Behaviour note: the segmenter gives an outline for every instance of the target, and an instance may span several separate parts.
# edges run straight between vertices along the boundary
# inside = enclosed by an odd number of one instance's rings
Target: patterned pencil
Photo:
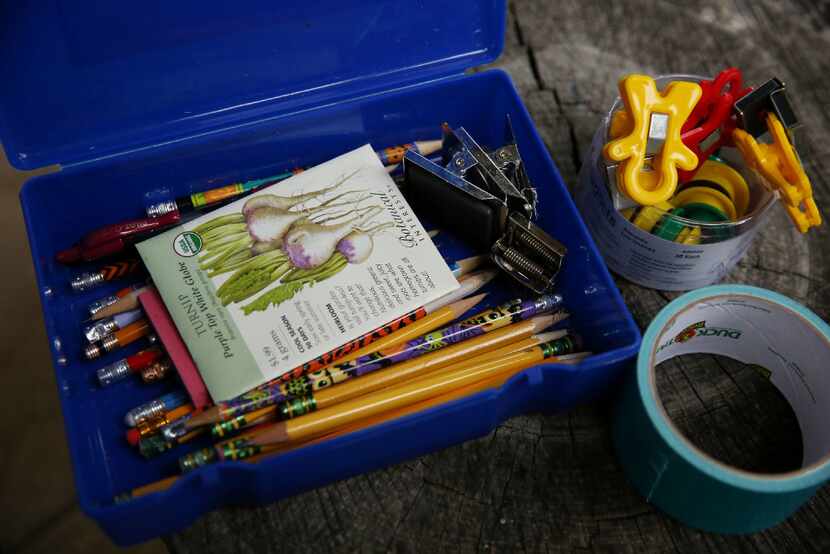
[[[281,453],[350,433],[389,421],[452,401],[503,385],[514,373],[504,373],[451,391],[420,402],[360,420],[350,425],[346,425],[331,433],[308,441],[262,447],[262,451],[243,460],[248,463],[254,463]],[[115,497],[115,502],[123,502],[165,490],[174,485],[182,476],[174,475],[136,488]],[[548,363],[569,364],[576,363],[588,356],[588,352],[572,354],[549,358]],[[515,345],[523,344],[523,348],[533,346],[526,343],[529,339]]]
[[[311,376],[311,382],[304,383],[302,396],[292,397],[289,390],[285,401],[214,424],[211,428],[211,434],[216,438],[223,438],[232,435],[256,422],[261,423],[267,419],[272,421],[288,419],[402,382],[472,358],[488,352],[492,353],[505,346],[513,347],[516,343],[540,332],[563,319],[565,313],[543,315],[506,326],[485,327],[486,333],[391,366],[356,379],[346,374],[337,375],[330,369]],[[565,331],[557,331],[549,340],[565,334]]]
[[[548,357],[541,358],[557,363],[575,363],[585,357],[587,353],[572,354],[572,349],[579,347],[580,341],[569,336],[563,336],[563,330],[537,334],[489,352],[475,356],[456,366],[442,368],[399,389],[411,388],[427,399],[390,410],[383,410],[367,418],[358,418],[350,423],[328,432],[323,431],[286,442],[268,443],[268,437],[279,426],[265,423],[247,430],[244,435],[186,455],[179,459],[180,470],[187,472],[206,464],[227,460],[243,460],[255,458],[263,454],[273,454],[336,436],[434,406],[434,405],[500,385],[517,372],[527,367],[526,363],[531,359],[539,361],[539,352]],[[482,380],[473,380],[470,384],[433,396],[426,389],[418,391],[419,384],[424,385],[432,381],[441,381],[441,376],[445,375],[445,381],[456,375],[475,373],[480,366],[497,367],[501,363],[506,369]],[[389,387],[373,395],[362,396],[353,403],[347,403],[350,409],[360,406],[357,402],[372,403],[376,397],[396,393],[397,387]],[[336,406],[323,412],[329,414],[338,414]],[[310,419],[305,416],[296,422]],[[516,360],[525,360],[519,364]],[[530,351],[534,356],[527,356]]]
[[[91,319],[98,320],[128,311],[130,311],[140,307],[138,297],[151,287],[149,286],[142,286],[128,291],[124,294],[120,296],[113,302],[95,312]]]
[[[374,337],[367,337],[366,346],[348,343],[326,359],[316,359],[290,372],[294,378],[322,369],[337,359],[353,359],[365,352],[373,352],[391,345],[406,341],[440,327],[457,318],[480,302],[487,295],[479,294],[467,299],[461,300],[440,308],[426,316],[418,315],[418,319],[414,319],[397,328],[381,328]],[[276,379],[234,399],[216,405],[193,417],[188,423],[188,429],[232,418],[237,415],[275,403],[266,401],[270,397],[278,398],[283,379]],[[346,349],[347,353],[339,351]]]
[[[247,442],[247,446],[260,447],[268,445],[294,442],[318,437],[338,428],[375,415],[425,400],[477,382],[505,374],[512,374],[542,362],[557,355],[550,341],[500,358],[492,359],[486,354],[474,366],[433,373],[416,381],[392,387],[340,403],[328,409],[312,413],[299,418],[268,425],[266,429],[258,432]]]
[[[279,420],[291,419],[418,376],[435,368],[450,365],[487,351],[489,342],[486,335],[492,333],[497,336],[493,348],[505,344],[500,340],[514,334],[512,341],[540,332],[563,318],[564,314],[533,317],[549,311],[560,304],[540,299],[535,303],[529,302],[505,305],[482,313],[399,346],[347,363],[334,365],[305,380],[293,381],[285,392],[287,397],[278,404],[276,415]],[[421,358],[429,358],[425,364]]]

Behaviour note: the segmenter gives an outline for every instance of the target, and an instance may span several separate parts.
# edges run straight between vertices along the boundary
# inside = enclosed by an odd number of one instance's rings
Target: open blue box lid
[[[496,59],[504,46],[505,0],[442,0],[345,2],[333,0],[278,2],[263,0],[224,2],[146,0],[139,3],[52,0],[47,2],[0,2],[0,72],[4,82],[0,90],[0,137],[11,164],[22,170],[56,163],[71,165],[256,122],[308,107],[455,74]]]

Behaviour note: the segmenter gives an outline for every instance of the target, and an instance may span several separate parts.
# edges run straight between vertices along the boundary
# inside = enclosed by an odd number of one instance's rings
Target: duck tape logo
[[[663,349],[677,343],[681,343],[689,341],[696,337],[708,336],[721,337],[725,339],[739,340],[742,334],[742,330],[721,327],[707,326],[705,321],[700,321],[686,327],[671,339],[659,347],[658,352]]]
[[[176,236],[173,242],[173,247],[176,254],[183,257],[193,257],[201,251],[203,244],[201,236],[195,232],[189,231],[185,231]]]

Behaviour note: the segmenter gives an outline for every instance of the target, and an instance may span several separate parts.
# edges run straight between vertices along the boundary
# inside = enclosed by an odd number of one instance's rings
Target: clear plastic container
[[[609,139],[609,130],[612,114],[622,107],[622,100],[618,97],[595,134],[581,170],[578,183],[571,193],[609,268],[620,275],[640,285],[661,290],[684,291],[718,282],[745,254],[757,232],[767,219],[770,209],[779,197],[757,173],[747,168],[736,148],[722,148],[717,156],[741,175],[749,187],[744,209],[735,213],[733,218],[725,221],[712,221],[712,217],[690,218],[689,214],[707,216],[699,210],[665,209],[657,206],[639,207],[619,193],[602,155],[603,146]],[[680,80],[699,82],[704,77],[685,75],[671,75],[655,78],[660,90],[670,82]]]

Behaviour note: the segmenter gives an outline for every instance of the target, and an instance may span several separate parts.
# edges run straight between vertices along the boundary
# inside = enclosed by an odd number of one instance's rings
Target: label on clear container
[[[673,242],[644,231],[624,218],[614,207],[603,178],[598,169],[595,157],[591,156],[580,174],[580,185],[576,192],[575,200],[594,239],[609,268],[620,275],[640,285],[661,290],[683,291],[705,286],[719,281],[743,256],[754,238],[757,228],[724,241],[709,244],[691,245]]]

